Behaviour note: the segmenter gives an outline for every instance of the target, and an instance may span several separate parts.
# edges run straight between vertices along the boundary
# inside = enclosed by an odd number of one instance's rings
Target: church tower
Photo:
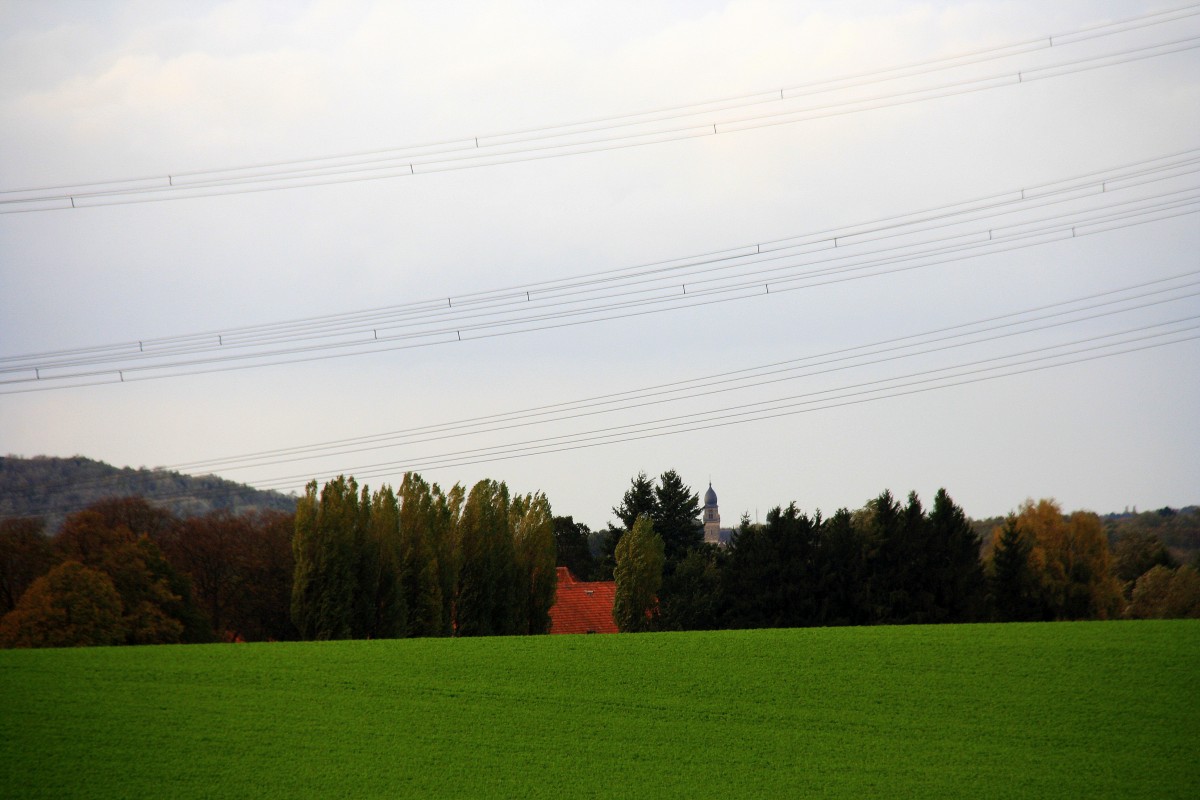
[[[720,544],[720,519],[717,496],[710,483],[709,487],[704,497],[703,519],[704,529],[704,539],[705,543]]]

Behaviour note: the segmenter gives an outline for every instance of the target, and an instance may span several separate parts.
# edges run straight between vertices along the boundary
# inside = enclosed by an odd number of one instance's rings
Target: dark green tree
[[[688,552],[672,574],[663,578],[657,625],[658,630],[709,630],[719,628],[722,622],[722,602],[721,581],[724,551],[713,545],[702,545]]]
[[[765,525],[742,527],[731,545],[723,589],[726,600],[726,626],[736,628],[797,627],[813,625],[818,610],[816,564],[817,540],[821,522],[800,512],[794,502],[786,508],[777,507],[768,512]]]
[[[830,626],[868,624],[874,620],[873,613],[871,575],[877,555],[877,546],[866,531],[855,525],[853,513],[843,508],[822,523],[816,559],[817,624]]]
[[[625,533],[631,530],[637,519],[642,516],[646,516],[653,520],[657,513],[658,509],[654,483],[642,470],[631,480],[630,487],[625,492],[619,505],[612,508],[613,513],[621,523],[621,527],[609,526],[609,534],[605,540],[600,569],[600,579],[607,579],[612,576],[615,566],[615,552],[620,540]]]
[[[557,516],[553,518],[557,566],[565,566],[578,578],[585,581],[593,579],[596,567],[590,549],[591,532],[586,524],[574,522],[571,516],[562,517]]]
[[[658,509],[654,483],[644,472],[639,472],[631,481],[630,487],[623,496],[621,504],[612,509],[613,514],[620,520],[626,531],[631,531],[637,519],[642,516],[653,518]]]
[[[1049,618],[1041,601],[1037,575],[1030,566],[1029,558],[1033,545],[1021,531],[1015,515],[1009,515],[999,533],[994,545],[989,581],[990,597],[993,613],[998,621],[1035,621]]]
[[[954,503],[943,487],[935,497],[933,508],[927,519],[925,540],[928,548],[925,566],[927,580],[931,587],[933,604],[929,611],[929,622],[968,622],[980,618],[986,590],[980,554],[980,543],[970,522],[962,509]]]
[[[664,544],[667,574],[672,572],[675,564],[682,560],[690,550],[703,543],[703,527],[699,519],[701,511],[699,496],[688,487],[674,470],[668,470],[662,474],[654,491],[653,508],[650,513],[655,531],[662,539]]]

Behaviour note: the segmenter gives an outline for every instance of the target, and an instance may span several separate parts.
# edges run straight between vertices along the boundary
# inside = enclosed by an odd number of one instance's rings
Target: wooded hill
[[[45,532],[54,533],[67,515],[102,499],[117,496],[140,496],[180,517],[190,517],[221,509],[237,513],[252,510],[276,510],[290,512],[295,509],[296,497],[263,490],[212,476],[191,476],[161,469],[121,468],[80,456],[65,458],[41,456],[26,458],[9,455],[0,458],[0,516],[41,516],[45,521]]]

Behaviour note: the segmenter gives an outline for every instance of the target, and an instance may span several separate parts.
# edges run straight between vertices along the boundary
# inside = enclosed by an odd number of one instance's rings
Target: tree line
[[[467,495],[459,484],[446,492],[410,472],[396,492],[386,485],[374,493],[343,476],[326,484],[318,495],[316,482],[310,483],[297,505],[293,543],[295,563],[290,616],[304,639],[387,638],[414,636],[539,634],[548,632],[556,584],[553,518],[548,500],[540,493],[511,496],[506,484],[483,479]]]
[[[639,472],[612,511],[619,523],[596,533],[569,517],[554,517],[544,494],[511,495],[505,484],[489,480],[445,490],[409,473],[397,489],[360,487],[351,476],[307,486],[294,511],[213,512],[183,519],[138,497],[102,500],[72,515],[48,538],[39,519],[0,519],[0,646],[179,643],[215,641],[533,634],[547,632],[555,594],[555,565],[567,565],[579,578],[617,581],[614,617],[623,631],[1029,620],[1200,617],[1200,564],[1184,564],[1154,531],[1186,535],[1196,509],[1126,516],[1135,522],[1114,539],[1111,526],[1089,512],[1064,513],[1053,500],[1029,501],[992,528],[987,540],[943,489],[927,510],[914,492],[902,502],[886,491],[856,510],[806,514],[794,503],[772,509],[760,525],[744,517],[728,548],[703,544],[699,498],[673,470],[654,480]]]
[[[140,498],[107,499],[68,516],[55,536],[45,537],[40,520],[13,517],[0,523],[0,646],[57,646],[204,642],[209,641],[364,638],[530,634],[547,632],[555,593],[554,525],[548,500],[540,493],[512,496],[504,483],[482,480],[468,492],[458,484],[446,492],[409,473],[397,491],[385,485],[374,493],[347,477],[307,486],[293,514],[257,511],[234,515],[224,510],[182,520]]]
[[[802,513],[795,503],[771,509],[764,524],[753,524],[745,516],[727,549],[703,543],[699,498],[670,470],[655,483],[644,474],[637,475],[613,512],[625,526],[604,532],[604,542],[589,564],[579,550],[582,533],[577,525],[562,526],[557,532],[580,573],[617,580],[617,620],[623,631],[998,621],[1025,621],[1200,616],[1200,574],[1194,565],[1180,565],[1155,536],[1142,534],[1119,539],[1113,555],[1102,520],[1090,511],[1065,514],[1053,500],[1028,501],[998,526],[987,548],[966,514],[942,489],[927,510],[914,492],[902,503],[887,490],[857,510],[841,509],[829,517]]]

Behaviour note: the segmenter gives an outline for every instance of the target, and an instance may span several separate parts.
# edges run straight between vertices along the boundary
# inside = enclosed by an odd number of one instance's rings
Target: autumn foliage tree
[[[16,607],[0,621],[0,647],[64,647],[118,644],[126,640],[128,618],[124,611],[122,599],[108,574],[73,560],[68,560],[51,569],[47,574],[36,579],[20,599]]]
[[[161,540],[162,550],[171,564],[191,577],[193,594],[198,605],[207,615],[213,629],[222,639],[247,641],[296,638],[290,616],[290,607],[293,560],[291,545],[294,515],[276,511],[257,511],[235,515],[223,510],[179,521]]]
[[[1126,612],[1127,616],[1134,619],[1152,619],[1200,618],[1200,572],[1188,565],[1172,568],[1161,565],[1155,565],[1136,580],[1132,593],[1132,600]]]
[[[1016,519],[1016,524],[1022,535],[1031,545],[1028,559],[1031,570],[1038,578],[1042,602],[1053,619],[1108,619],[1120,615],[1122,603],[1121,587],[1114,575],[1111,554],[1098,516],[1090,512],[1075,512],[1068,516],[1063,515],[1059,506],[1053,500],[1043,499],[1035,503],[1031,499],[1022,505]]]
[[[193,601],[190,580],[167,561],[151,534],[162,535],[174,520],[137,497],[106,502],[69,516],[53,541],[55,552],[63,560],[74,560],[108,575],[121,598],[126,639],[128,644],[141,644],[207,641],[211,639],[211,629]]]
[[[56,560],[48,539],[44,536],[42,520],[35,518],[19,518],[0,519],[0,616],[12,610],[22,595],[37,578],[43,575],[55,564]]]

